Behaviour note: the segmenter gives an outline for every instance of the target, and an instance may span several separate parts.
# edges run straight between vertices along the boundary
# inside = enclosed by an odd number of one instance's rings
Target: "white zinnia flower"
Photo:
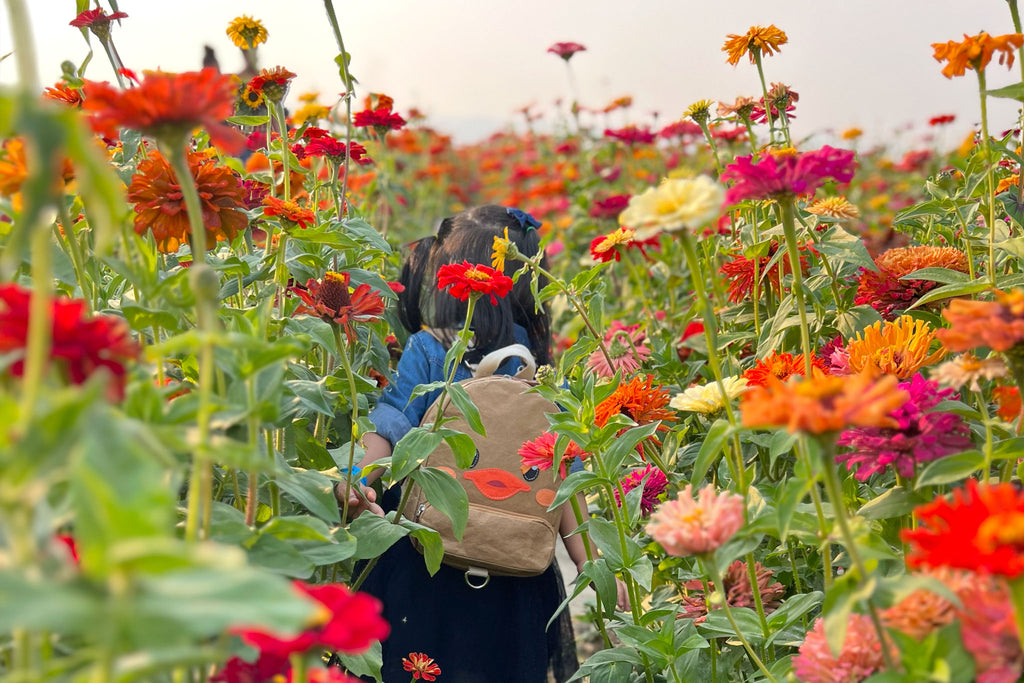
[[[680,393],[676,394],[670,401],[669,406],[674,409],[686,412],[695,412],[707,415],[718,412],[724,408],[724,403],[717,382],[711,380],[708,384],[693,386]],[[747,389],[747,381],[744,377],[730,376],[722,380],[728,399],[732,401]]]
[[[619,216],[620,225],[636,231],[635,239],[639,241],[652,237],[663,231],[675,232],[685,229],[694,229],[717,217],[724,200],[724,191],[720,185],[709,177],[703,175],[693,178],[670,178],[663,180],[661,184],[631,198],[627,207]]]

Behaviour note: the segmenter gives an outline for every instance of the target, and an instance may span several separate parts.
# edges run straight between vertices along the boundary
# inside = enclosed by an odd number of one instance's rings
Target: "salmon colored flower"
[[[579,52],[585,51],[586,47],[581,44],[574,42],[558,42],[548,48],[546,52],[555,54],[567,62],[571,59],[573,55]]]
[[[792,660],[796,678],[802,683],[856,683],[864,680],[883,669],[885,662],[878,634],[869,616],[858,614],[850,614],[842,647],[838,654],[833,653],[827,641],[824,620],[817,618],[812,629],[808,632],[798,654]]]
[[[993,381],[1007,376],[1009,370],[1002,358],[994,355],[981,359],[968,352],[956,357],[938,366],[931,372],[930,378],[943,385],[958,389],[966,385],[970,391],[981,392],[981,380]]]
[[[849,221],[859,218],[861,214],[858,208],[852,204],[844,196],[839,195],[817,200],[804,209],[809,213],[842,221]]]
[[[284,222],[297,225],[302,229],[306,229],[310,225],[314,224],[316,220],[314,211],[300,206],[294,201],[287,201],[274,197],[269,196],[263,199],[263,212],[265,217],[279,217]]]
[[[636,372],[652,353],[646,343],[646,334],[639,325],[624,325],[615,320],[603,338],[608,356],[599,348],[593,351],[587,361],[587,367],[600,377],[609,378],[614,376],[616,372],[622,372],[624,376]]]
[[[748,55],[751,64],[755,64],[758,56],[763,55],[772,56],[781,46],[789,41],[785,33],[774,25],[766,27],[752,26],[744,35],[728,34],[726,43],[722,46],[722,51],[728,53],[727,62],[735,67],[744,55]]]
[[[191,229],[181,188],[169,163],[158,151],[152,150],[146,158],[140,162],[128,188],[127,199],[135,204],[135,231],[141,235],[148,230],[152,232],[159,250],[164,253],[175,253],[183,243],[187,243]],[[206,227],[207,249],[214,247],[218,240],[231,240],[249,224],[245,210],[245,191],[238,175],[229,168],[217,165],[203,153],[188,153],[187,158],[202,203],[202,219]]]
[[[964,35],[964,40],[960,43],[951,40],[945,43],[932,43],[935,61],[947,62],[941,72],[948,78],[964,75],[967,68],[980,72],[984,70],[995,54],[999,52],[999,64],[1005,64],[1008,69],[1013,66],[1015,49],[1020,48],[1024,42],[1024,35],[1018,33],[999,36],[993,36],[983,31],[974,36]]]
[[[645,529],[652,539],[661,545],[670,556],[706,555],[711,553],[731,539],[744,524],[744,501],[741,496],[728,492],[716,493],[714,485],[709,484],[700,490],[694,499],[691,484],[687,484],[684,490],[679,492],[676,498],[664,502],[655,509]]]
[[[545,471],[551,469],[557,460],[559,475],[563,480],[567,475],[567,465],[571,464],[575,458],[586,459],[590,454],[584,451],[575,442],[567,441],[563,452],[557,457],[555,452],[557,435],[547,430],[535,439],[524,443],[518,451],[521,461],[521,468],[524,475],[534,468],[541,471]]]
[[[918,528],[902,530],[902,538],[910,545],[906,563],[911,567],[950,567],[1005,576],[1012,579],[1024,573],[1024,493],[1010,483],[984,484],[969,478],[964,488],[953,490],[952,501],[942,497],[915,509],[914,513],[919,522]]]
[[[386,309],[382,297],[364,282],[349,292],[350,276],[346,271],[341,273],[328,271],[320,281],[313,279],[308,280],[304,289],[300,287],[292,287],[288,290],[297,295],[302,302],[295,310],[295,314],[308,314],[317,316],[327,322],[336,324],[344,328],[350,340],[355,339],[351,324],[355,322],[371,322],[381,317]]]
[[[877,272],[865,268],[861,270],[855,301],[857,305],[868,304],[885,318],[891,319],[897,311],[906,309],[928,292],[937,287],[938,283],[929,280],[903,279],[908,275],[924,268],[944,268],[967,274],[969,272],[967,258],[960,250],[951,247],[913,246],[888,249],[874,259]]]
[[[89,315],[85,301],[57,297],[52,300],[50,314],[52,324],[49,360],[72,384],[82,384],[103,368],[111,375],[106,393],[111,400],[119,400],[123,397],[128,366],[141,355],[141,348],[131,335],[129,327],[123,318],[110,315]],[[0,284],[0,356],[10,354],[12,361],[6,370],[16,377],[23,376],[29,329],[31,291],[13,283]]]
[[[636,376],[621,382],[611,394],[595,407],[595,426],[604,427],[613,415],[623,414],[639,425],[648,424],[656,421],[667,422],[675,422],[677,418],[673,412],[664,408],[669,403],[668,390],[661,385],[653,385],[653,374],[642,377]]]
[[[995,351],[1006,352],[1024,340],[1024,289],[1009,292],[995,291],[995,301],[979,301],[964,299],[954,299],[942,314],[951,327],[937,331],[937,335],[943,346],[952,351],[964,351],[985,345]]]
[[[228,36],[237,47],[243,50],[253,49],[259,45],[266,42],[268,34],[266,29],[260,20],[252,18],[246,15],[242,15],[232,20],[225,31]]]
[[[657,187],[650,187],[641,194],[632,196],[627,207],[619,216],[620,225],[635,230],[637,240],[645,240],[664,231],[675,232],[682,230],[695,230],[718,216],[722,203],[723,191],[719,184],[710,178],[702,175],[695,178],[667,178]]]
[[[743,425],[749,427],[783,427],[792,432],[798,431],[814,435],[840,431],[851,426],[895,428],[897,424],[890,414],[908,400],[907,393],[899,389],[896,377],[888,375],[876,380],[872,373],[839,376],[815,373],[813,378],[793,378],[784,383],[769,376],[765,387],[752,387],[742,397],[740,407]]]
[[[805,372],[805,363],[803,354],[794,355],[790,353],[780,353],[773,351],[769,356],[755,361],[755,366],[745,371],[742,376],[747,380],[748,386],[766,386],[768,376],[773,377],[778,380],[784,382],[794,375],[804,376]],[[815,355],[812,359],[812,368],[816,368],[827,375],[827,369],[823,360]]]
[[[1022,402],[1019,388],[1014,386],[998,386],[993,389],[993,398],[997,405],[997,414],[1003,421],[1012,422],[1022,415]]]
[[[850,182],[857,167],[853,152],[824,146],[818,150],[802,153],[792,151],[784,153],[767,153],[755,162],[752,156],[739,157],[725,169],[720,178],[723,182],[734,181],[735,185],[726,192],[726,203],[731,204],[747,199],[777,199],[810,194],[830,178],[842,183]]]
[[[926,322],[904,315],[893,321],[877,322],[858,334],[846,347],[849,367],[853,372],[877,371],[903,379],[908,379],[921,369],[942,359],[946,352],[941,346],[935,352],[929,352],[937,335]]]
[[[957,607],[945,597],[931,590],[923,588],[912,592],[893,606],[883,611],[880,616],[884,627],[899,631],[921,641],[933,632],[953,622],[957,615]],[[971,584],[985,580],[968,572],[942,567],[920,571],[917,575],[928,577],[939,581],[957,595]]]
[[[403,670],[413,673],[413,680],[435,681],[437,676],[441,674],[441,668],[435,663],[433,659],[422,653],[409,653],[408,658],[402,658]]]
[[[960,625],[961,637],[965,648],[974,658],[976,669],[976,680],[980,683],[1017,683],[1024,671],[1024,652],[1021,648],[1014,605],[1007,582],[998,577],[975,574],[974,580],[957,592],[963,607],[957,611],[957,619]]]
[[[311,598],[319,605],[312,624],[296,636],[286,636],[261,628],[234,627],[231,632],[240,636],[243,641],[272,656],[287,657],[293,653],[304,653],[315,647],[327,648],[349,654],[358,654],[369,648],[373,642],[385,639],[390,631],[389,625],[381,616],[381,602],[366,593],[352,592],[343,584],[330,584],[314,585],[295,580],[292,585],[299,594]]]
[[[240,132],[226,124],[224,120],[233,115],[236,89],[232,75],[220,74],[215,68],[206,68],[197,72],[172,73],[160,72],[145,72],[142,80],[136,87],[121,91],[104,82],[85,81],[83,110],[89,114],[93,130],[108,137],[116,137],[119,126],[129,128],[161,139],[184,138],[199,126],[206,129],[213,143],[228,153],[238,153],[244,148],[245,138]]]
[[[447,289],[448,293],[461,301],[465,301],[471,297],[479,297],[485,295],[489,295],[493,305],[497,305],[497,299],[505,296],[512,290],[513,282],[511,278],[492,268],[481,264],[474,265],[464,260],[463,263],[445,264],[438,269],[438,289]]]

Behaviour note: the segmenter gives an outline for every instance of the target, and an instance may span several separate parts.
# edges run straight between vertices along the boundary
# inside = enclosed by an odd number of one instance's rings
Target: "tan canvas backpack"
[[[476,455],[469,469],[459,470],[449,447],[444,442],[431,453],[423,465],[440,469],[452,475],[464,488],[469,502],[468,522],[462,540],[455,539],[449,517],[429,504],[422,489],[414,484],[407,507],[414,521],[440,533],[444,548],[444,563],[465,570],[467,582],[474,587],[484,587],[491,575],[530,576],[542,573],[553,561],[561,513],[560,509],[547,510],[555,495],[559,482],[552,470],[523,469],[518,451],[524,443],[533,440],[551,427],[545,415],[559,411],[556,406],[538,394],[527,391],[534,385],[535,363],[527,347],[518,344],[494,351],[482,359],[472,378],[461,382],[479,412],[487,436],[476,433],[454,405],[443,407],[443,415],[454,417],[444,426],[470,435],[476,446]],[[522,357],[528,364],[516,377],[491,374],[509,356]],[[424,424],[436,420],[438,405],[436,401],[425,414]]]

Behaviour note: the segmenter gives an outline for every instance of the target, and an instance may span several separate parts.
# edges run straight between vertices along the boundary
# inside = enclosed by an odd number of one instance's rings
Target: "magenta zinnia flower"
[[[796,678],[803,683],[858,683],[883,668],[884,660],[877,632],[868,616],[857,614],[850,614],[841,652],[837,656],[832,653],[826,639],[823,618],[818,618],[800,648],[799,653],[792,661]]]
[[[918,464],[932,461],[970,447],[969,428],[960,416],[954,413],[932,411],[934,407],[952,396],[953,389],[940,389],[939,384],[916,373],[910,381],[900,383],[899,388],[907,392],[911,399],[889,415],[899,424],[897,428],[857,427],[844,431],[837,443],[854,449],[836,456],[836,461],[845,462],[850,470],[857,466],[856,478],[864,482],[873,474],[892,466],[903,477],[913,477]]]
[[[694,499],[691,483],[674,499],[664,502],[652,513],[650,521],[646,526],[646,532],[672,556],[704,555],[713,552],[729,540],[743,525],[744,501],[741,496],[727,492],[716,493],[712,483],[698,491],[698,497]]]
[[[845,184],[852,179],[856,165],[852,151],[824,146],[818,150],[801,154],[790,150],[767,154],[755,162],[752,156],[740,157],[727,167],[720,177],[722,181],[735,181],[735,185],[726,192],[726,202],[730,204],[749,198],[758,199],[778,198],[811,193],[830,178]]]
[[[641,511],[644,516],[650,515],[658,501],[659,496],[664,492],[668,484],[667,478],[661,470],[648,464],[646,468],[633,470],[620,481],[624,493],[628,493],[639,486],[644,486],[641,500]],[[615,494],[617,504],[621,507],[622,503],[617,488]]]
[[[579,43],[573,42],[557,42],[547,49],[547,52],[555,54],[568,62],[575,53],[585,51],[586,47]]]

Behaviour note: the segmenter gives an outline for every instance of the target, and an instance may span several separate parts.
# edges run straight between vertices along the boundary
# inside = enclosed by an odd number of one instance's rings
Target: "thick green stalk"
[[[768,97],[768,93],[763,69],[762,56],[760,49],[755,47],[750,50],[755,60],[755,64],[758,72],[760,83],[762,89],[763,99],[769,132],[769,146],[774,143],[774,123],[771,108],[771,104]]]
[[[349,387],[349,401],[351,405],[350,421],[351,425],[349,442],[350,446],[346,474],[346,490],[352,489],[354,481],[358,483],[358,477],[353,478],[353,474],[358,413],[358,391],[354,376],[352,362],[348,355],[349,346],[343,341],[341,327],[336,324],[332,325],[337,350],[346,373]],[[348,519],[348,511],[349,499],[347,495],[343,504],[342,519]]]
[[[1018,577],[1008,581],[1017,629],[1018,640],[1024,649],[1024,577]]]
[[[808,379],[812,377],[812,360],[809,328],[805,304],[802,273],[796,234],[794,212],[795,212],[794,201],[792,197],[779,198],[779,204],[782,209],[783,227],[793,280],[792,287],[795,304],[799,316],[802,350],[804,355],[805,375]]]
[[[344,166],[345,176],[342,182],[341,196],[343,204],[337,207],[339,219],[344,215],[348,215],[347,187],[351,157],[349,152],[351,143],[353,129],[352,124],[352,99],[354,95],[351,76],[348,67],[348,57],[344,44],[338,20],[334,9],[332,0],[324,0],[325,9],[339,48],[340,54],[339,68],[346,91],[344,95],[346,110],[346,154]]]
[[[987,191],[986,201],[989,232],[988,251],[988,263],[989,277],[992,287],[996,287],[995,230],[995,188],[992,170],[993,161],[992,157],[987,118],[987,100],[985,71],[981,69],[976,71],[979,84],[980,108],[981,116],[982,151]]]

